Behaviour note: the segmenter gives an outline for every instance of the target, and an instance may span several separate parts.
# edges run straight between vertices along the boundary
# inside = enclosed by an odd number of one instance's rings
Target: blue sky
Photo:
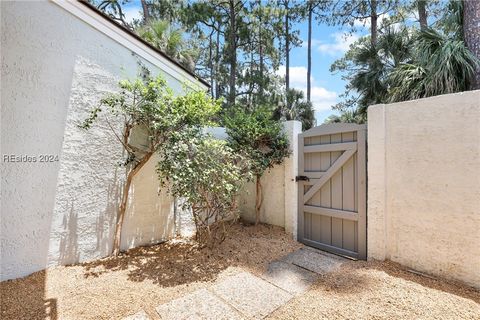
[[[333,75],[329,70],[332,63],[343,56],[348,49],[349,45],[357,39],[357,35],[346,36],[340,28],[316,24],[316,21],[312,28],[312,86],[311,99],[316,111],[315,112],[318,124],[323,123],[324,119],[335,112],[330,107],[340,100],[338,97],[344,90],[345,84],[340,75]],[[302,46],[292,49],[290,61],[290,86],[296,88],[306,91],[307,59],[307,31],[308,25],[306,21],[296,26],[300,32],[300,38],[304,41]]]
[[[320,124],[330,115],[335,113],[330,107],[340,100],[338,96],[344,91],[345,83],[340,76],[331,74],[329,70],[330,66],[336,59],[341,58],[348,48],[350,44],[358,38],[358,34],[354,34],[349,36],[345,36],[344,31],[338,27],[332,27],[318,24],[314,21],[312,33],[312,91],[311,98],[314,106],[317,123]],[[307,59],[307,23],[306,21],[295,26],[300,32],[300,38],[304,41],[303,46],[291,49],[290,66],[290,86],[299,89],[306,91]],[[124,8],[125,14],[128,21],[134,18],[139,18],[141,6],[139,0],[135,0],[128,3]],[[285,67],[282,67],[279,73],[285,74]],[[358,26],[361,28],[361,22]]]

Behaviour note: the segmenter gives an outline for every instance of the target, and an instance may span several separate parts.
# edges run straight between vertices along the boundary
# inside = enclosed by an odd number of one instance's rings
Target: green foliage
[[[143,154],[155,152],[171,134],[188,127],[195,126],[203,126],[211,124],[211,119],[220,110],[220,102],[210,98],[206,92],[190,90],[184,95],[175,96],[162,76],[156,78],[146,77],[146,79],[124,80],[119,82],[119,92],[107,94],[100,102],[100,106],[92,109],[89,115],[80,127],[87,129],[91,127],[102,111],[107,121],[113,117],[122,119],[124,123],[123,132],[115,132],[116,136],[127,152],[127,159],[138,161]],[[129,139],[131,132],[135,127],[146,132],[147,140],[145,144],[146,148],[141,149],[137,146],[133,145]],[[114,130],[114,126],[109,125]]]
[[[80,127],[88,130],[98,118],[101,113],[105,115],[105,120],[126,152],[127,179],[125,183],[116,226],[113,250],[114,256],[120,252],[121,232],[129,195],[130,186],[134,177],[156,152],[165,153],[164,147],[171,147],[167,142],[171,141],[180,132],[193,130],[211,124],[210,119],[220,110],[220,102],[209,97],[206,92],[184,89],[188,91],[182,96],[175,96],[172,90],[167,86],[167,82],[160,76],[151,78],[148,71],[141,79],[131,80],[123,80],[119,82],[119,92],[107,94],[100,102],[100,106],[92,109],[89,115]],[[146,142],[132,141],[131,136],[135,129],[146,135]],[[122,133],[117,132],[119,121],[123,121]],[[110,122],[113,116],[114,124]]]
[[[274,119],[281,120],[297,120],[302,122],[302,130],[304,131],[309,129],[313,127],[315,123],[315,119],[314,110],[311,102],[305,100],[303,91],[298,90],[294,89],[289,89],[286,95],[286,97],[279,102],[279,106],[275,110],[274,115]]]
[[[345,99],[334,107],[342,113],[340,117],[333,117],[327,121],[346,121],[353,122],[366,121],[366,111],[368,106],[374,104],[396,102],[458,92],[468,90],[475,74],[475,68],[479,63],[478,59],[467,49],[463,40],[463,13],[462,1],[450,1],[444,15],[434,23],[432,28],[427,27],[420,29],[417,25],[409,26],[404,21],[402,26],[394,28],[384,26],[380,29],[377,44],[373,47],[368,37],[362,38],[353,45],[343,58],[335,62],[330,69],[334,72],[342,72],[344,80],[348,81],[345,93],[340,96]]]
[[[239,154],[234,152],[225,142],[203,134],[200,129],[192,127],[186,130],[175,132],[166,142],[161,153],[161,160],[157,166],[157,172],[162,185],[168,187],[172,195],[183,200],[183,209],[192,210],[197,232],[197,240],[203,244],[212,245],[224,239],[227,231],[227,227],[238,218],[237,196],[243,183],[247,177],[245,159]]]
[[[359,113],[358,110],[354,109],[348,109],[343,111],[342,111],[340,115],[332,115],[325,119],[324,123],[354,123],[361,124],[365,123],[366,119],[366,114],[364,113]]]
[[[258,108],[252,112],[248,112],[238,109],[230,116],[225,120],[229,144],[234,151],[239,154],[244,154],[250,161],[250,170],[256,177],[261,177],[267,169],[283,162],[284,158],[290,155],[289,143],[280,122],[272,119],[272,112],[265,108]]]
[[[187,41],[184,37],[185,32],[182,28],[177,28],[167,21],[163,20],[153,20],[147,24],[136,29],[139,36],[149,43],[167,54],[167,55],[176,60],[190,70],[195,71],[196,62],[198,58],[199,52],[196,41],[190,40]]]
[[[344,120],[351,119],[356,119],[355,122],[365,120],[366,118],[366,110],[369,105],[384,103],[389,95],[389,89],[391,86],[389,82],[389,76],[394,69],[403,63],[408,62],[411,56],[412,41],[409,29],[405,28],[396,29],[388,27],[379,36],[376,47],[372,47],[368,37],[362,38],[355,43],[342,59],[336,61],[331,67],[331,71],[335,73],[338,72],[343,73],[342,78],[348,82],[345,93],[340,96],[345,99],[338,104],[333,108],[343,113],[349,111],[351,115],[355,114],[355,117],[347,116],[343,117]]]
[[[102,11],[114,20],[120,23],[127,28],[131,27],[125,20],[125,15],[122,6],[126,4],[130,0],[89,0],[92,4]]]
[[[427,28],[419,33],[416,44],[417,45],[416,52],[411,63],[402,64],[396,68],[390,75],[389,81],[391,86],[386,102],[392,102],[409,100],[438,95],[458,92],[468,90],[471,82],[474,76],[475,67],[479,62],[477,58],[467,49],[463,41],[449,38],[430,28]]]

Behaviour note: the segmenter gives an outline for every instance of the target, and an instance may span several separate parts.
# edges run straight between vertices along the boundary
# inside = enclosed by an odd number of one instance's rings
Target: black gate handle
[[[295,179],[296,182],[301,181],[309,181],[309,177],[305,176],[296,176]]]

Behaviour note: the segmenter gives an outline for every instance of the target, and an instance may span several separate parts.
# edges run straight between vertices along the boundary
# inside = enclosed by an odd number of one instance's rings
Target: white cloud
[[[391,18],[390,17],[389,13],[385,13],[380,15],[379,14],[377,21],[377,26],[379,27],[384,23],[389,23],[391,27],[395,30],[399,30],[402,25],[401,23],[397,22],[398,23],[393,23],[387,19]],[[367,32],[367,29],[369,33],[370,32],[371,20],[370,18],[365,18],[361,19],[358,19],[354,21],[354,26],[364,31],[363,33]],[[415,21],[415,14],[408,13],[407,17],[406,17],[408,21]]]
[[[359,35],[355,34],[334,33],[330,36],[333,38],[333,42],[327,43],[320,41],[316,41],[317,45],[316,46],[317,50],[322,53],[334,56],[343,54],[349,49],[350,45],[359,39]]]
[[[354,22],[354,26],[357,27],[362,27],[367,28],[369,29],[371,25],[371,18],[364,18],[360,19],[356,19]],[[383,22],[386,19],[390,17],[391,16],[387,13],[386,13],[379,15],[377,19],[377,25],[380,26]]]
[[[336,104],[337,100],[337,93],[333,91],[330,91],[323,87],[316,85],[314,78],[312,76],[311,83],[312,83],[311,90],[311,100],[315,110],[317,111],[330,110],[332,105]],[[307,68],[302,66],[295,67],[290,67],[290,87],[303,91],[306,98],[307,76]],[[286,72],[286,67],[281,65],[277,73],[279,75],[284,77]]]
[[[299,67],[290,67],[290,86],[293,87],[306,87],[307,79],[307,68],[302,66],[297,66]],[[280,66],[278,72],[277,70],[277,74],[283,77],[285,76],[286,72],[286,67],[284,66]],[[312,80],[313,82],[313,78],[312,76]]]
[[[138,7],[134,6],[132,6],[124,9],[123,12],[125,16],[125,21],[129,23],[133,22],[134,19],[138,19],[140,20],[142,16],[142,14]]]

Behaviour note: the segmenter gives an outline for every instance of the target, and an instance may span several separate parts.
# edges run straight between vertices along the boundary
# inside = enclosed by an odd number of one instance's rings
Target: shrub
[[[85,129],[89,129],[103,112],[105,120],[126,152],[125,164],[127,168],[127,176],[117,219],[113,249],[113,254],[117,255],[120,251],[121,233],[128,200],[130,186],[134,177],[156,152],[160,151],[171,136],[193,127],[200,127],[211,124],[210,119],[220,110],[220,101],[214,100],[204,91],[187,90],[186,94],[179,96],[175,96],[165,80],[160,76],[154,78],[150,77],[149,72],[141,79],[119,81],[119,92],[106,94],[102,99],[99,106],[92,109],[89,115],[80,126]],[[131,138],[132,134],[137,128],[146,134],[148,140],[141,146],[135,145]],[[123,129],[118,132],[110,122],[119,120],[123,122]]]
[[[183,209],[191,209],[196,227],[196,240],[205,245],[212,246],[216,243],[221,242],[225,239],[229,226],[238,219],[239,215],[237,204],[237,196],[247,173],[244,169],[246,165],[243,157],[234,153],[227,143],[204,134],[197,128],[190,128],[171,136],[162,150],[161,159],[157,166],[157,172],[163,186],[168,186],[169,190],[173,196],[183,199]]]
[[[260,108],[252,112],[247,112],[241,109],[234,112],[232,116],[226,118],[226,130],[229,137],[228,140],[230,146],[235,153],[244,155],[249,161],[249,169],[252,175],[256,177],[256,224],[258,224],[260,216],[260,211],[263,200],[262,187],[260,179],[267,169],[282,163],[285,157],[290,156],[290,150],[288,140],[283,130],[281,122],[272,119],[272,112],[265,108]]]

